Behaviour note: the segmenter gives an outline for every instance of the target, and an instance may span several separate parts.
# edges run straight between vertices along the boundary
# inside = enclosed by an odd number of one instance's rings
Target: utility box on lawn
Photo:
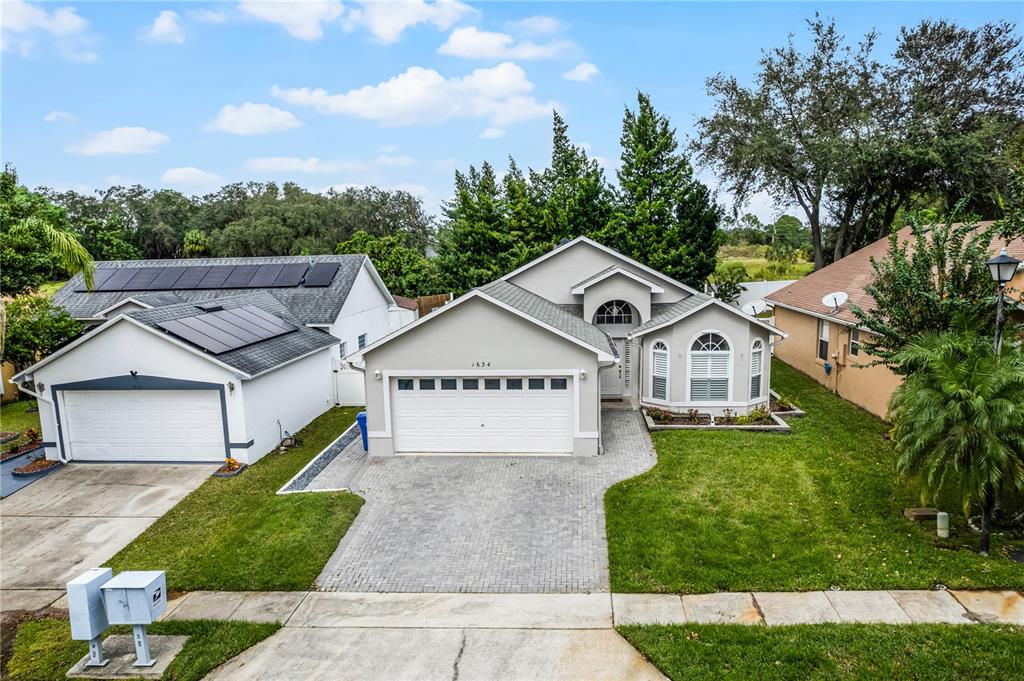
[[[72,639],[89,641],[89,654],[86,667],[103,667],[107,662],[104,656],[101,643],[101,636],[109,625],[106,615],[101,587],[111,579],[113,571],[109,568],[93,568],[67,583],[67,598]]]
[[[165,612],[167,603],[165,571],[126,571],[119,574],[102,586],[107,618],[110,624],[148,625],[154,622]]]

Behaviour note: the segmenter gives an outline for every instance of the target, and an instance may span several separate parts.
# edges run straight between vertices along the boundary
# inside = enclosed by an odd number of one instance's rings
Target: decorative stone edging
[[[714,423],[714,416],[711,424],[704,424],[683,425],[675,424],[656,424],[648,414],[646,408],[642,408],[641,411],[648,430],[652,432],[664,430],[737,430],[761,432],[790,433],[792,428],[776,413],[771,413],[770,417],[774,425],[757,424],[743,425],[730,424],[724,425],[718,425]]]
[[[46,474],[54,470],[62,465],[60,461],[52,461],[50,464],[44,467],[29,471],[22,471],[20,467],[11,471],[10,475],[15,478],[35,478]],[[32,461],[24,466],[31,466],[36,461]]]
[[[358,423],[354,423],[318,454],[290,480],[278,490],[276,494],[287,494],[305,492],[308,484],[325,468],[355,439],[360,436]]]
[[[784,418],[801,418],[807,416],[806,412],[793,405],[794,409],[787,411],[776,411],[771,413]],[[776,391],[769,389],[770,396],[778,400],[780,399],[780,395]]]

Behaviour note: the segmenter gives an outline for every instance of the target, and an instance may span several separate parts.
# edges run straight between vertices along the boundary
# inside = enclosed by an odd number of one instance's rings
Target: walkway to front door
[[[331,591],[410,592],[587,592],[609,590],[603,495],[608,486],[649,469],[657,461],[636,411],[606,409],[602,415],[605,454],[594,457],[398,457],[373,460],[347,485],[368,501],[316,582],[319,589]],[[343,474],[331,467],[353,465],[340,456],[319,475],[329,478]]]

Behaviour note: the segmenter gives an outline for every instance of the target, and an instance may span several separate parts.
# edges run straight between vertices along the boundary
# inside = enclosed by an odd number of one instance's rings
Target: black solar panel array
[[[212,312],[158,323],[159,327],[213,354],[220,354],[266,340],[297,330],[295,325],[268,313],[257,307],[249,305],[237,308]]]
[[[325,287],[330,285],[339,268],[339,263],[300,263],[251,265],[237,265],[100,268],[95,271],[93,291],[101,292],[126,291],[238,289],[245,288],[293,288],[302,285],[309,287]],[[75,291],[84,292],[88,289],[82,284]]]

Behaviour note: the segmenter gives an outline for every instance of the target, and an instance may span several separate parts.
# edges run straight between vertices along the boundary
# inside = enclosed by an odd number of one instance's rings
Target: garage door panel
[[[500,389],[487,389],[484,378],[478,378],[478,389],[464,389],[464,379],[459,379],[455,390],[439,390],[440,380],[434,380],[435,390],[424,389],[419,377],[411,376],[411,389],[398,390],[399,381],[394,378],[390,387],[391,395],[393,435],[396,452],[477,453],[566,453],[572,451],[572,379],[564,376],[566,389],[552,389],[550,379],[534,379],[534,390],[527,389],[527,377],[513,377],[515,387],[508,389],[507,377],[500,377]],[[542,388],[537,387],[536,380],[542,380]],[[410,386],[410,382],[403,380],[403,386]]]
[[[186,461],[217,461],[224,458],[224,440],[220,398],[218,391],[175,391],[141,390],[137,391],[71,391],[64,393],[64,420],[70,457],[75,460]]]

